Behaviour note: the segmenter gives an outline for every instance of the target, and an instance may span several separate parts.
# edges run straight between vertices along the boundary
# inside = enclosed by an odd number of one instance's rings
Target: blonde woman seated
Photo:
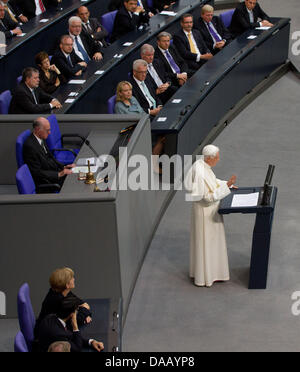
[[[116,97],[116,104],[114,110],[116,114],[140,114],[144,113],[144,111],[137,100],[133,95],[132,97],[132,84],[127,81],[123,81],[118,84],[117,88]]]

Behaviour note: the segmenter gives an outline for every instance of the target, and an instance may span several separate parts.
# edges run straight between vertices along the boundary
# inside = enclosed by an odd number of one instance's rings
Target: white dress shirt
[[[73,41],[73,48],[75,52],[79,57],[80,58],[81,58],[83,62],[84,60],[84,58],[82,54],[78,49],[75,39],[75,36],[70,33],[68,34],[72,37]],[[82,48],[86,50],[84,46],[80,37],[80,34],[79,36],[78,34],[77,39],[79,43],[82,47]]]

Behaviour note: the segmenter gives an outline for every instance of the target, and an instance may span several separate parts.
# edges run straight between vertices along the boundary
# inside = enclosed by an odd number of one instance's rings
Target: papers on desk
[[[172,11],[163,11],[159,13],[162,15],[171,16],[175,16],[178,14]]]
[[[80,84],[81,85],[85,83],[87,81],[85,80],[71,80],[67,83],[70,84],[78,84],[79,85]]]
[[[76,100],[73,98],[69,98],[65,100],[65,103],[72,103]]]
[[[73,174],[84,173],[88,173],[88,166],[77,166],[73,168],[72,167],[72,172]],[[92,166],[91,165],[90,170],[92,173],[96,173],[98,169],[98,167],[96,166]]]
[[[115,54],[113,58],[122,58],[123,56],[123,54],[116,54],[116,56]]]
[[[43,19],[38,22],[42,23],[45,23],[49,21],[49,19]]]
[[[159,117],[157,120],[157,122],[165,122],[167,119],[167,117]]]
[[[257,36],[256,35],[252,35],[247,38],[247,39],[251,40],[257,38]]]
[[[265,27],[257,27],[254,29],[259,30],[268,30],[272,27],[263,26]]]
[[[101,75],[106,71],[102,70],[98,70],[93,74],[97,75]]]
[[[172,102],[173,104],[177,104],[181,103],[182,99],[173,99]]]
[[[132,42],[127,42],[122,45],[125,47],[127,47],[132,45],[134,43]]]
[[[257,193],[245,194],[234,194],[231,207],[252,207],[257,206],[258,202],[259,194],[259,192],[255,192]]]
[[[26,33],[23,33],[15,36],[19,37],[22,37],[26,35]]]

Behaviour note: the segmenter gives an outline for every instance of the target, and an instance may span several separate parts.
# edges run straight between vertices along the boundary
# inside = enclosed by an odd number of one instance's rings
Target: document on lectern
[[[231,207],[252,207],[257,206],[259,197],[259,192],[254,192],[256,193],[244,194],[236,194],[233,196],[232,203]]]

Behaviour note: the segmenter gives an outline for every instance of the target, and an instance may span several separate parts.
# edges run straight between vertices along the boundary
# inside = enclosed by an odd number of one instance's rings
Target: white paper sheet
[[[263,26],[265,27],[258,27],[255,29],[260,30],[268,30],[272,27]]]
[[[172,11],[163,11],[159,13],[162,15],[172,16],[176,16],[178,14]]]
[[[257,206],[259,196],[259,192],[255,192],[257,193],[245,194],[236,194],[233,196],[232,203],[231,207],[248,207]]]
[[[85,80],[71,80],[67,83],[72,84],[83,84],[87,81]]]
[[[246,39],[250,39],[251,40],[257,38],[257,36],[256,35],[252,35],[250,36]]]

